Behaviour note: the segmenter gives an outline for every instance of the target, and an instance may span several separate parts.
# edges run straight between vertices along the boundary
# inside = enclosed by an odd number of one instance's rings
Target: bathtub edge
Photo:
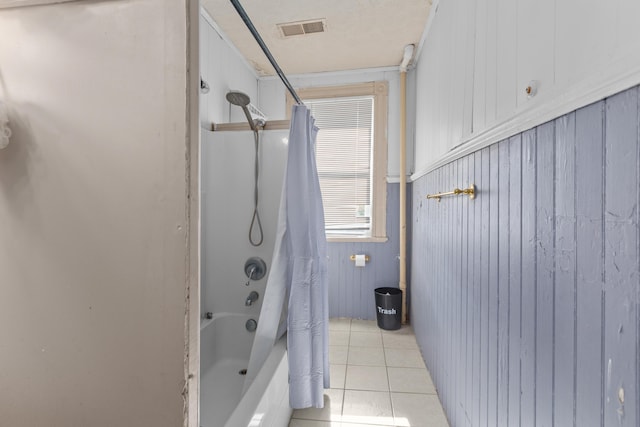
[[[288,377],[288,362],[285,336],[276,343],[267,360],[243,397],[226,422],[224,427],[286,427],[293,411],[289,406],[288,394],[289,390]],[[283,419],[287,413],[287,424],[278,425],[278,419]],[[260,406],[269,405],[268,411],[260,412]]]

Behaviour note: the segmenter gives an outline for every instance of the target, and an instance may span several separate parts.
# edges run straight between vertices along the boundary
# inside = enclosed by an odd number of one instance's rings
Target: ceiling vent
[[[277,25],[283,37],[288,37],[308,34],[315,33],[325,32],[326,28],[325,19],[319,19],[321,20],[316,20],[296,22],[280,24]]]

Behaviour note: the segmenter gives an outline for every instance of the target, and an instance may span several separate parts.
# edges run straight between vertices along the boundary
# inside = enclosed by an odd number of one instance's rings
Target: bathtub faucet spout
[[[246,307],[247,306],[251,306],[259,297],[259,294],[255,291],[252,291],[247,298],[245,302]]]

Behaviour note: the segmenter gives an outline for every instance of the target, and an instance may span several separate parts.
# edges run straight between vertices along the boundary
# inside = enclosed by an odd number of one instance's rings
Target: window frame
[[[309,99],[338,98],[344,97],[373,96],[374,121],[373,156],[372,203],[371,236],[335,236],[327,237],[328,242],[386,242],[388,238],[386,232],[386,209],[387,187],[386,183],[387,171],[388,131],[388,81],[377,81],[371,82],[337,86],[324,86],[295,89],[302,100]],[[290,119],[291,109],[295,102],[288,92],[286,96],[287,118]]]

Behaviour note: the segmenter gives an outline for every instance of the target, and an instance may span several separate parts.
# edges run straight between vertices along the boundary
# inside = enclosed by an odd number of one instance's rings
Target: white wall
[[[0,99],[9,103],[13,137],[8,148],[0,151],[0,357],[0,424],[10,426],[178,426],[183,424],[183,404],[185,325],[185,287],[189,280],[188,221],[187,115],[187,3],[168,0],[132,0],[128,1],[81,2],[0,10]]]
[[[470,152],[634,85],[640,82],[640,30],[636,17],[640,15],[640,3],[635,0],[619,0],[611,2],[571,0],[452,0],[439,3],[434,10],[418,60],[416,90],[417,94],[416,153],[416,177],[456,157]],[[524,90],[530,81],[538,81],[538,94],[529,100]]]
[[[400,129],[399,104],[400,100],[399,89],[399,70],[391,68],[382,69],[368,69],[339,72],[287,76],[290,82],[294,88],[306,88],[322,86],[332,86],[385,80],[389,82],[388,107],[388,163],[387,174],[390,180],[397,180],[399,176],[399,141]],[[280,120],[286,118],[286,88],[277,77],[261,78],[259,82],[259,89],[262,111],[271,119]],[[412,171],[413,155],[411,148],[407,152],[407,171]],[[412,145],[412,132],[407,132],[408,146]],[[408,129],[413,129],[413,124],[408,120]]]
[[[208,13],[201,8],[200,27],[200,67],[202,78],[210,85],[210,92],[200,96],[200,109],[201,127],[210,130],[212,122],[217,123],[242,122],[246,120],[241,108],[230,104],[225,97],[226,93],[231,90],[239,90],[249,95],[252,104],[260,108],[258,93],[258,81],[256,75],[236,49],[227,41],[225,36]]]
[[[217,313],[222,312],[243,313],[258,317],[263,300],[267,277],[254,281],[245,286],[248,279],[244,271],[245,262],[251,257],[258,256],[267,263],[267,270],[270,271],[275,239],[277,219],[287,156],[287,130],[260,131],[259,155],[260,159],[259,202],[259,215],[262,223],[264,242],[256,248],[250,244],[248,236],[254,209],[254,137],[252,131],[221,131],[211,132],[203,131],[202,146],[202,257],[203,288],[202,311]],[[261,295],[257,303],[249,307],[245,306],[245,299],[253,289]],[[256,224],[253,235],[255,241],[259,241]]]
[[[281,142],[284,135],[276,138],[269,132],[261,132],[260,153],[260,204],[259,209],[265,233],[265,242],[258,248],[251,247],[247,237],[253,211],[254,171],[254,144],[253,133],[248,131],[210,132],[211,123],[247,122],[241,107],[230,104],[224,97],[229,90],[239,90],[249,95],[252,104],[262,109],[258,92],[258,79],[253,70],[217,26],[214,18],[201,8],[200,27],[200,68],[202,76],[210,86],[210,93],[200,95],[200,113],[202,138],[201,177],[202,221],[202,287],[201,312],[244,312],[258,316],[262,298],[254,306],[246,307],[243,302],[251,290],[256,290],[263,296],[266,279],[252,283],[250,287],[243,286],[247,279],[244,273],[244,263],[250,256],[261,256],[267,263],[269,269],[275,236],[275,228],[286,155],[286,146]]]

